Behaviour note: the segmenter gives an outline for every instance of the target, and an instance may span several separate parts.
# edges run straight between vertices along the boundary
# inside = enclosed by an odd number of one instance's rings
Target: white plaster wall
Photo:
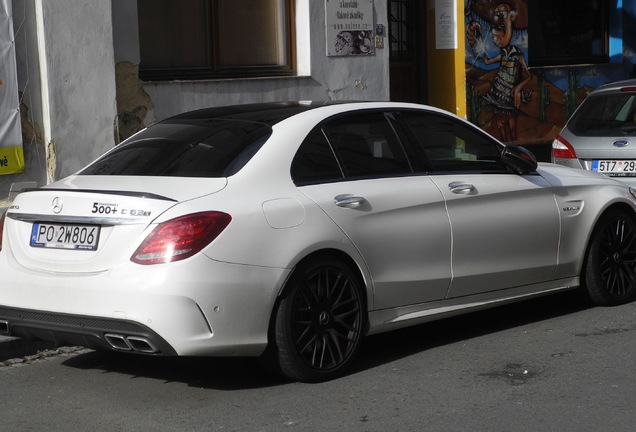
[[[114,127],[116,115],[115,82],[111,0],[41,0],[44,28],[42,37],[46,52],[46,63],[45,78],[48,84],[48,94],[42,95],[49,100],[50,136],[44,138],[54,143],[56,164],[55,177],[59,179],[76,171],[116,144]],[[43,122],[46,123],[47,112],[43,112]]]
[[[325,15],[325,0],[296,0],[296,12],[297,48],[299,76],[292,77],[198,81],[160,82],[144,83],[144,88],[151,97],[154,105],[154,117],[159,120],[181,112],[205,107],[254,102],[285,100],[326,100],[331,98],[341,100],[389,100],[389,48],[376,49],[376,54],[371,56],[343,57],[326,57]],[[115,50],[118,61],[139,62],[139,56],[130,50],[137,42],[131,42],[130,35],[136,32],[129,27],[125,32],[115,34]],[[131,12],[129,8],[135,1],[113,0],[113,20],[127,22],[129,26],[137,25],[130,20]],[[374,0],[375,23],[380,23],[387,27],[387,0]]]

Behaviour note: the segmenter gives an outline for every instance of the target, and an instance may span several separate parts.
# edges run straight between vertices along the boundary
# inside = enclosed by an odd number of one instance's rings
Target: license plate
[[[93,225],[62,224],[34,223],[32,229],[30,242],[30,246],[35,247],[64,249],[93,251],[97,249],[100,231],[100,227]]]
[[[602,173],[619,176],[629,176],[636,175],[636,160],[592,160],[592,171]]]

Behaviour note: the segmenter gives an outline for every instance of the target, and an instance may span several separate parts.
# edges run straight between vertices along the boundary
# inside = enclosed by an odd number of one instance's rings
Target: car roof
[[[630,92],[636,90],[636,79],[628,79],[630,80],[625,80],[608,83],[600,86],[593,91],[593,93],[599,93],[611,91],[620,91],[623,89],[629,88]]]
[[[178,122],[191,123],[205,122],[218,119],[226,119],[241,120],[262,123],[271,126],[299,113],[328,105],[342,104],[347,103],[358,103],[350,101],[323,101],[319,102],[313,101],[287,101],[283,102],[275,102],[255,103],[217,107],[206,108],[187,112],[165,119],[160,123],[174,123]]]

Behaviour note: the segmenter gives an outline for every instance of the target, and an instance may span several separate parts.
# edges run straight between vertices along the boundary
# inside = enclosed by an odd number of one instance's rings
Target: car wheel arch
[[[344,252],[336,249],[322,249],[308,254],[295,264],[285,281],[273,305],[269,321],[267,346],[261,357],[266,368],[279,375],[290,376],[284,371],[285,367],[280,363],[279,350],[279,339],[277,335],[280,331],[280,324],[278,316],[282,306],[288,295],[295,295],[291,293],[297,288],[296,272],[301,276],[308,268],[321,268],[324,264],[324,268],[346,268],[349,274],[356,279],[357,291],[360,298],[359,302],[361,309],[360,314],[359,337],[363,339],[369,330],[369,324],[368,311],[370,307],[368,303],[370,289],[365,280],[363,272],[354,259]],[[324,379],[319,377],[314,381],[313,378],[306,382],[318,382]],[[306,379],[299,376],[292,379],[304,381]],[[288,358],[288,353],[283,355]],[[332,378],[323,377],[327,380]]]
[[[360,284],[364,289],[362,293],[364,302],[367,310],[371,310],[371,306],[368,301],[372,301],[372,283],[370,275],[367,272],[356,260],[344,251],[337,249],[326,248],[313,251],[304,256],[295,263],[285,282],[280,289],[277,297],[279,302],[286,289],[288,289],[287,282],[296,268],[311,261],[332,260],[337,260],[348,266],[356,275]],[[277,305],[273,305],[275,310]]]
[[[581,260],[580,272],[579,270],[581,287],[584,291],[591,302],[596,305],[607,305],[622,304],[622,302],[608,303],[610,302],[599,302],[599,298],[594,298],[589,293],[587,285],[588,283],[588,262],[590,259],[590,251],[599,235],[602,230],[606,228],[607,223],[607,219],[613,216],[623,216],[628,219],[630,219],[632,223],[636,225],[636,215],[633,208],[626,203],[619,202],[611,205],[599,212],[589,233],[583,252],[583,256]]]
[[[582,251],[585,255],[594,237],[595,231],[599,228],[599,224],[605,215],[614,212],[621,212],[630,217],[636,222],[636,216],[635,209],[626,203],[622,202],[616,202],[609,205],[598,212],[592,224],[585,241],[585,246]],[[585,258],[581,260],[581,270],[582,272],[586,262]]]
[[[275,314],[286,290],[290,289],[287,283],[296,268],[312,261],[330,260],[334,259],[343,263],[349,267],[356,275],[361,286],[364,288],[361,293],[363,297],[363,303],[366,307],[363,316],[365,321],[363,326],[364,330],[363,333],[367,334],[369,325],[368,312],[371,308],[369,301],[372,297],[372,286],[370,280],[370,276],[365,277],[365,273],[351,256],[341,250],[335,249],[321,249],[310,253],[302,258],[295,264],[281,287],[270,313],[270,317],[268,331],[268,339],[270,342],[274,339],[271,338],[275,323]]]

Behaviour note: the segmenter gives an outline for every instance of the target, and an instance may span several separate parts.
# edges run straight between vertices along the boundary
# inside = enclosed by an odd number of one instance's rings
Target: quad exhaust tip
[[[114,334],[106,334],[105,339],[113,349],[121,351],[130,351],[151,354],[160,352],[147,338],[136,336],[129,336]],[[0,320],[0,335],[10,335],[10,325],[8,321],[4,320]]]
[[[148,339],[137,336],[128,336],[116,334],[106,334],[104,337],[114,350],[123,351],[130,351],[151,354],[160,352]]]

